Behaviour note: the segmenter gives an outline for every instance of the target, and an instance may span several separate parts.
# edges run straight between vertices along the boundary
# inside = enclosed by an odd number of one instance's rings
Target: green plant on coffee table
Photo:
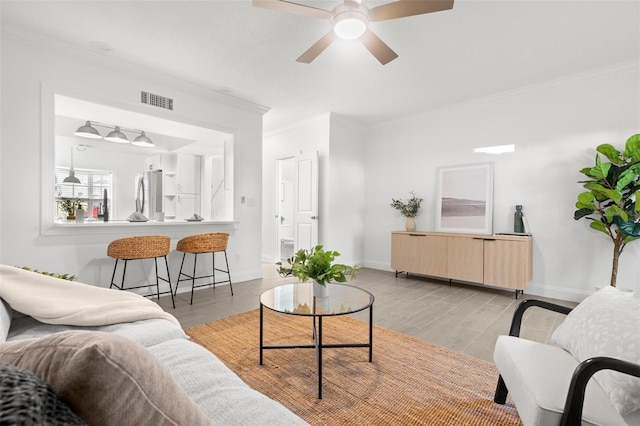
[[[401,200],[392,199],[391,207],[399,211],[401,215],[407,218],[415,218],[419,212],[421,203],[424,199],[416,197],[415,193],[412,191],[409,193],[413,196],[405,202]]]
[[[36,269],[31,269],[30,267],[24,266],[17,266],[18,268],[29,271],[37,273],[44,275],[53,277],[70,281],[76,281],[77,279],[76,275],[63,274],[40,271]]]
[[[283,266],[281,261],[275,264],[279,266],[278,271],[282,277],[293,276],[304,282],[311,278],[323,286],[332,281],[341,282],[347,282],[347,277],[354,280],[356,271],[358,270],[358,265],[350,266],[342,264],[332,263],[340,254],[336,251],[325,251],[322,245],[318,245],[309,250],[299,249],[292,258],[287,259],[288,266]]]
[[[606,234],[613,242],[613,259],[610,286],[616,286],[619,257],[627,244],[640,238],[640,181],[640,134],[635,134],[626,141],[625,149],[622,153],[610,144],[599,145],[596,150],[595,166],[583,168],[580,172],[590,179],[585,181],[580,181],[587,191],[579,194],[575,205],[577,209],[574,214],[575,221],[584,218],[590,220],[590,228]],[[600,158],[601,154],[610,161],[604,161]]]

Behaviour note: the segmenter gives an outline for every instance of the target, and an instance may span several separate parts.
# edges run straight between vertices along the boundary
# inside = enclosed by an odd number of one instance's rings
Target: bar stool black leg
[[[175,310],[175,304],[174,295],[172,290],[172,286],[171,282],[169,269],[167,257],[165,256],[164,255],[165,264],[167,275],[167,279],[169,286],[169,294],[171,295],[172,305]],[[177,287],[176,290],[177,292]]]
[[[231,277],[229,268],[227,255],[226,250],[224,252],[226,265],[227,275],[228,273],[229,284],[231,291],[232,297],[233,295],[233,290]]]
[[[194,253],[194,262],[192,280],[191,299],[190,303],[192,306],[193,302],[193,298],[195,285],[196,269],[197,257],[197,253]]]
[[[121,289],[124,290],[124,286],[126,271],[127,264],[128,260],[126,259],[124,259],[124,264],[122,277],[120,290]]]
[[[157,298],[159,301],[160,296],[159,281],[158,268],[157,261],[157,257],[154,257],[156,280]]]
[[[180,268],[178,278],[176,285],[176,288],[174,294],[177,294],[177,290],[179,285],[180,280],[181,282],[181,277],[183,274],[182,270],[183,270],[184,261],[185,259],[186,253],[183,253],[183,257],[182,259]]]
[[[215,273],[216,269],[215,266],[215,252],[212,252],[212,273],[213,289],[215,289],[216,282]]]
[[[112,275],[110,287],[111,288],[115,285],[117,289],[117,286],[114,281],[115,279],[116,270],[117,270],[118,259],[116,259],[115,262],[114,269]]]

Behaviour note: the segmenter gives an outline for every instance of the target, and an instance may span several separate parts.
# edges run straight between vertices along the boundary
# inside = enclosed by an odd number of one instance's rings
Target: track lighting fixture
[[[105,124],[93,121],[86,121],[86,123],[78,128],[73,134],[80,137],[97,139],[102,137],[98,131],[93,126],[114,129],[108,133],[104,140],[116,143],[131,143],[138,146],[145,147],[151,147],[155,146],[151,139],[147,137],[144,131],[133,129],[122,128],[119,126]],[[140,134],[134,140],[133,142],[130,142],[128,137],[123,131]]]

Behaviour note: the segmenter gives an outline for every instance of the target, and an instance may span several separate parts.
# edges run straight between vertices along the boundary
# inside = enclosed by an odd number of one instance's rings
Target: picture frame
[[[436,231],[441,232],[464,233],[491,235],[493,226],[493,162],[449,167],[442,167],[438,169],[436,207]]]

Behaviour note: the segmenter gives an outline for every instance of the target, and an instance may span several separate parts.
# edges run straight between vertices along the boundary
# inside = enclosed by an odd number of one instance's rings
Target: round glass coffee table
[[[331,283],[327,289],[329,294],[325,297],[314,297],[313,292],[313,283],[309,282],[279,285],[262,293],[260,297],[260,365],[263,365],[263,351],[269,349],[281,349],[314,348],[316,353],[318,376],[318,399],[322,399],[322,350],[326,348],[347,348],[364,347],[369,348],[369,362],[372,362],[372,327],[374,295],[360,288],[348,285]],[[264,345],[264,308],[283,314],[313,317],[313,344],[305,345]],[[322,321],[324,317],[352,314],[369,308],[369,330],[368,343],[356,343],[322,344]]]

